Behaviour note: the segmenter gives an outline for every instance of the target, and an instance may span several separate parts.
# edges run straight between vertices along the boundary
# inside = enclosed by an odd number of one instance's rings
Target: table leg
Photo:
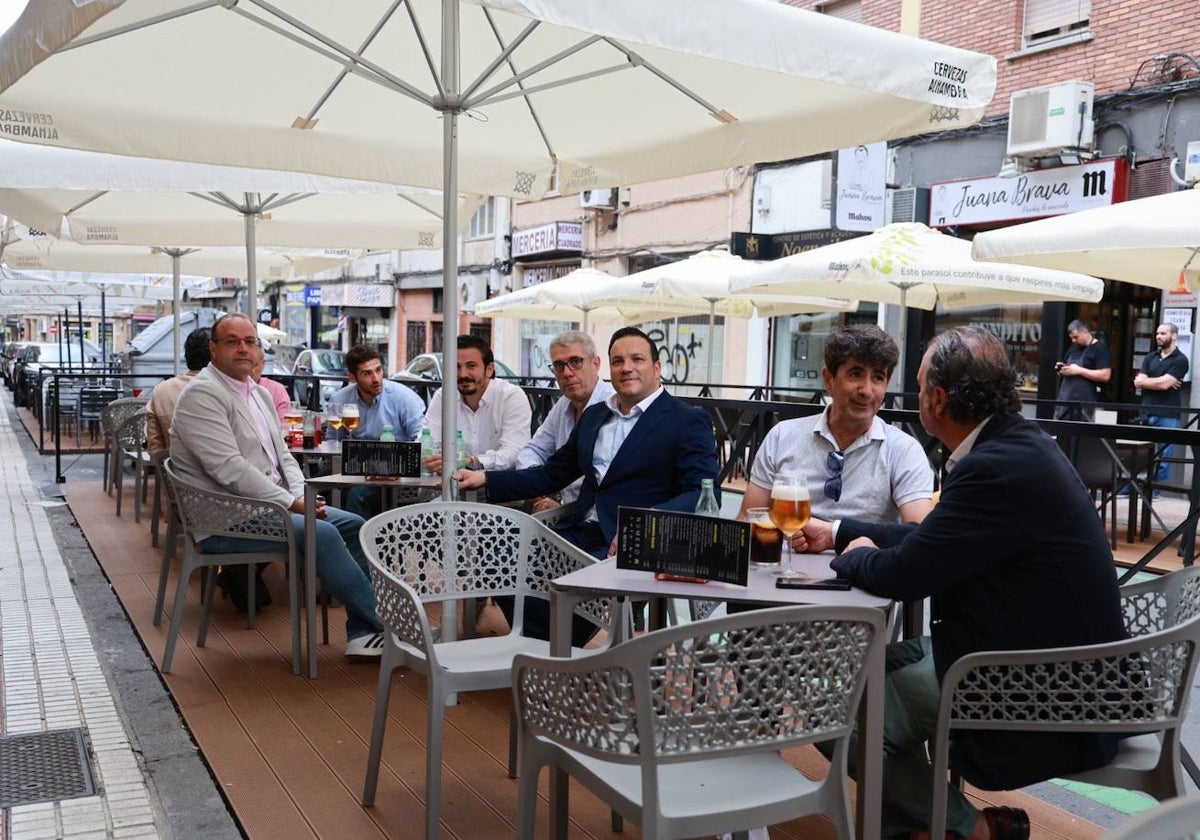
[[[316,625],[315,621],[316,609],[316,579],[315,560],[316,550],[315,543],[316,499],[318,492],[314,487],[306,484],[305,490],[304,565],[303,588],[304,592],[305,630],[307,641],[308,663],[308,677],[315,680],[317,674]]]
[[[859,735],[857,747],[856,765],[859,770],[856,807],[856,836],[864,838],[880,837],[881,828],[881,802],[882,784],[884,645],[878,645],[874,653],[865,664],[866,680],[858,717]]]
[[[578,596],[560,591],[551,585],[550,596],[551,627],[550,632],[550,652],[552,656],[566,657],[571,655],[571,637],[573,609],[579,601]],[[563,840],[567,837],[569,801],[568,773],[558,769],[552,769],[549,777],[550,837]]]

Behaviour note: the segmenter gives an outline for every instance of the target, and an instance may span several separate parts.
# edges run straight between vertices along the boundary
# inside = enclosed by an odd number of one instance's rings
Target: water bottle
[[[382,442],[395,442],[396,438],[394,432],[393,426],[389,424],[383,426],[379,440]]]
[[[696,514],[711,516],[720,516],[720,507],[717,502],[715,497],[713,479],[702,479],[700,496],[695,509]]]
[[[456,450],[457,468],[462,469],[466,468],[467,454],[466,447],[462,430],[458,430],[456,434]]]
[[[420,438],[421,452],[421,473],[422,477],[430,477],[434,474],[425,464],[426,460],[436,454],[430,429],[424,428],[421,432]]]

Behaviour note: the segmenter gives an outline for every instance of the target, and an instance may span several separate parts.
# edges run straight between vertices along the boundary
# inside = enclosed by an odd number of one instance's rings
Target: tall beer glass
[[[777,574],[782,577],[788,578],[801,576],[793,567],[793,552],[791,544],[791,537],[808,523],[811,515],[811,505],[806,479],[802,474],[794,472],[780,472],[775,479],[771,490],[769,515],[771,520],[786,537],[786,559],[783,567]]]
[[[358,407],[352,403],[348,403],[342,407],[342,425],[347,431],[352,432],[358,427],[360,418]]]

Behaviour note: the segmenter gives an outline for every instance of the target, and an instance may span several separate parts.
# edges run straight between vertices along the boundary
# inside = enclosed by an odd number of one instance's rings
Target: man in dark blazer
[[[461,490],[487,486],[489,499],[498,503],[554,493],[583,477],[574,515],[555,526],[567,539],[600,559],[614,552],[618,509],[621,505],[690,512],[695,509],[703,479],[717,476],[716,445],[708,413],[686,404],[666,393],[661,386],[661,367],[654,342],[643,331],[630,327],[615,332],[608,347],[613,393],[605,402],[593,405],[584,412],[567,442],[541,465],[522,470],[494,471],[461,470],[458,476]]]
[[[833,547],[842,554],[831,562],[835,571],[866,590],[895,599],[916,600],[931,596],[931,636],[889,646],[885,707],[884,835],[929,830],[932,776],[924,745],[936,722],[941,677],[952,663],[965,654],[986,650],[1047,648],[1108,642],[1125,637],[1111,551],[1088,492],[1058,446],[1034,422],[1020,417],[1015,375],[1004,344],[981,327],[960,327],[934,337],[918,373],[921,424],[951,451],[940,502],[920,525],[881,525],[842,520],[833,529]],[[955,735],[950,760],[968,782],[985,789],[1008,789],[1104,765],[1116,754],[1115,736],[966,731]],[[1028,816],[1021,810],[990,808],[978,813],[957,789],[952,787],[949,829],[966,838],[1028,838]]]

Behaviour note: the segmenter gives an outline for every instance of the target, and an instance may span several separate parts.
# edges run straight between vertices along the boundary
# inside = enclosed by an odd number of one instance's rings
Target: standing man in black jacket
[[[1015,374],[1003,343],[981,327],[960,327],[934,337],[918,373],[921,424],[951,451],[940,501],[920,525],[878,525],[843,519],[833,527],[834,570],[868,591],[899,600],[931,598],[931,636],[889,646],[885,689],[884,826],[886,836],[929,830],[933,775],[924,749],[936,722],[941,678],[954,660],[975,651],[1046,648],[1108,642],[1125,637],[1112,558],[1101,523],[1082,482],[1057,445],[1033,422],[1020,417]],[[985,789],[1009,789],[1106,764],[1115,755],[1116,738],[1102,735],[963,732],[954,738],[950,760],[968,782]],[[948,828],[965,838],[1029,838],[1028,816],[1020,809],[990,808],[978,813],[957,789],[951,788]]]

